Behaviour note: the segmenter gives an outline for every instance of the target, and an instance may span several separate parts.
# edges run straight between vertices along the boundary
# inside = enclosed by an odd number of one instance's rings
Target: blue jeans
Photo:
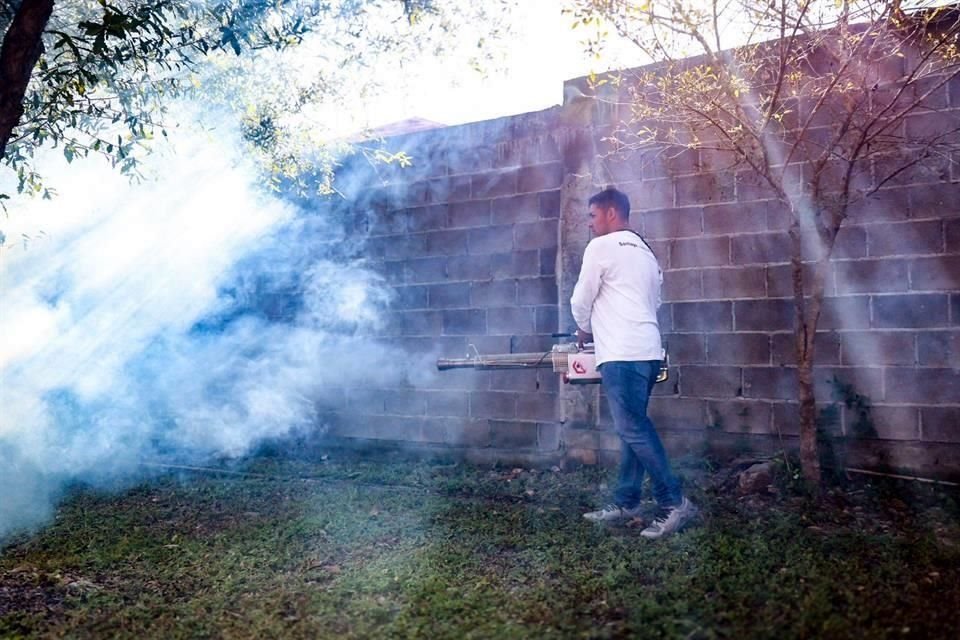
[[[647,413],[648,401],[660,367],[660,361],[614,361],[603,363],[600,368],[603,388],[606,394],[616,430],[621,440],[621,461],[618,486],[614,494],[614,501],[619,507],[630,508],[636,507],[641,498],[641,489],[645,471],[650,476],[656,501],[663,507],[679,505],[683,499],[680,485],[669,464],[661,441]]]

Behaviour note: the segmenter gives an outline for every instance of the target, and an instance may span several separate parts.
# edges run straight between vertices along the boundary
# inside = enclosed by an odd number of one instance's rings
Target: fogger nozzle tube
[[[481,355],[477,352],[472,356],[464,358],[442,358],[437,360],[437,368],[441,371],[453,369],[466,368],[481,370],[551,368],[554,372],[563,374],[564,381],[577,384],[600,383],[601,376],[595,365],[595,355],[589,344],[585,349],[581,349],[574,343],[555,345],[552,350],[544,353],[524,353]],[[656,382],[665,382],[668,378],[668,363],[665,349]]]

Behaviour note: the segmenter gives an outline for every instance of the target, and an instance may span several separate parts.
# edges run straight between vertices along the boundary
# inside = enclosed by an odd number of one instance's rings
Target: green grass
[[[960,535],[956,497],[920,485],[861,485],[814,501],[783,491],[777,496],[740,498],[712,485],[711,477],[696,467],[682,467],[689,491],[705,512],[696,526],[671,539],[653,543],[639,537],[639,526],[601,527],[583,521],[579,513],[606,498],[607,471],[591,469],[565,473],[483,469],[424,463],[321,463],[265,458],[249,460],[240,470],[248,475],[177,473],[157,477],[119,496],[76,490],[47,529],[12,542],[0,554],[0,637],[259,638],[566,638],[570,637],[795,638],[960,638]]]

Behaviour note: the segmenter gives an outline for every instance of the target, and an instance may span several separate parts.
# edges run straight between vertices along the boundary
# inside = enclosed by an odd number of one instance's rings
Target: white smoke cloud
[[[0,460],[0,538],[47,521],[63,486],[77,480],[99,484],[137,476],[143,459],[160,455],[182,459],[242,455],[262,440],[302,427],[314,428],[329,388],[357,383],[401,383],[405,374],[394,365],[402,359],[353,330],[375,328],[388,296],[380,278],[357,262],[314,254],[310,241],[335,232],[336,221],[297,216],[293,206],[259,188],[257,171],[241,158],[237,136],[219,129],[216,137],[194,129],[183,129],[145,161],[146,182],[131,185],[111,168],[92,161],[67,167],[47,157],[43,169],[60,192],[53,201],[23,201],[3,224],[9,242],[0,251]],[[280,287],[297,306],[281,321],[243,310],[263,285]],[[33,238],[25,247],[10,241],[22,236]]]

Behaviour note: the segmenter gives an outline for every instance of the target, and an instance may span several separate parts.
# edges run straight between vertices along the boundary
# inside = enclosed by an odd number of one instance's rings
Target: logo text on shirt
[[[635,243],[619,241],[619,246],[630,246],[632,247],[639,248],[639,245],[635,244]]]

